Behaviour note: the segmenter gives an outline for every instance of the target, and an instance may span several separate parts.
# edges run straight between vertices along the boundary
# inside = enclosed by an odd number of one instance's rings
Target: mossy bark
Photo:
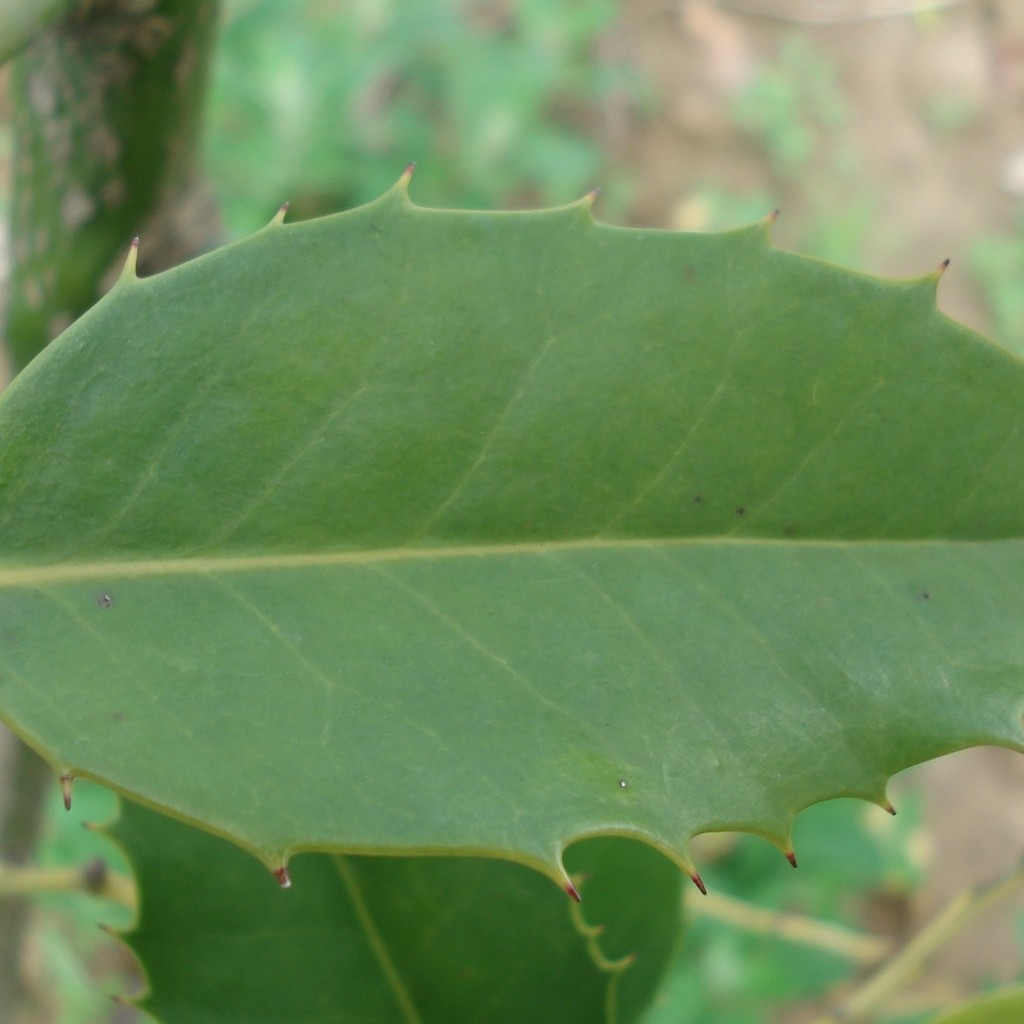
[[[13,62],[11,83],[15,148],[11,224],[12,274],[6,338],[15,371],[21,368],[64,327],[96,301],[123,260],[132,236],[143,235],[141,269],[160,269],[211,245],[216,219],[196,182],[195,152],[217,9],[216,0],[86,0],[41,32]]]

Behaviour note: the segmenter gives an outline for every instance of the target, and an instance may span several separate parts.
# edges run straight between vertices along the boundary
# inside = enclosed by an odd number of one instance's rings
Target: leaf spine
[[[281,889],[286,889],[291,887],[292,883],[286,864],[283,864],[271,872],[277,881]]]
[[[136,280],[138,276],[137,273],[137,265],[139,242],[139,236],[135,236],[132,240],[126,258],[119,280]]]
[[[65,772],[60,775],[59,779],[65,810],[70,812],[72,804],[72,795],[73,777],[69,772]]]
[[[284,201],[270,222],[268,227],[282,226],[284,223],[285,217],[289,208],[289,201]]]

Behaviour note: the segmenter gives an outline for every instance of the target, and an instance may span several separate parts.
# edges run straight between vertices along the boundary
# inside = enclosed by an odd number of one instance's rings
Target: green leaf
[[[294,862],[295,889],[287,893],[270,886],[258,863],[232,845],[127,802],[112,832],[130,856],[141,891],[140,922],[128,940],[145,964],[150,990],[140,1005],[160,1020],[182,1024],[321,1024],[521,1022],[556,1024],[634,1021],[648,1001],[674,946],[681,924],[680,873],[671,863],[642,843],[612,838],[590,840],[570,849],[567,857],[574,871],[585,871],[586,919],[539,874],[509,862],[460,858],[374,858],[306,854]]]
[[[972,744],[1024,745],[1024,364],[935,311],[935,275],[910,282],[883,282],[771,249],[765,224],[713,236],[630,230],[595,225],[587,202],[531,214],[461,213],[413,208],[403,181],[377,202],[340,216],[268,230],[146,281],[131,274],[25,371],[0,401],[0,706],[7,720],[65,775],[85,775],[244,846],[276,870],[298,851],[477,854],[518,860],[564,882],[561,853],[575,838],[604,834],[638,835],[690,869],[686,841],[705,830],[748,829],[786,848],[795,812],[840,794],[884,803],[887,777],[908,765]]]
[[[1024,987],[1006,988],[979,998],[959,1007],[932,1020],[930,1024],[1018,1024],[1024,1017]]]

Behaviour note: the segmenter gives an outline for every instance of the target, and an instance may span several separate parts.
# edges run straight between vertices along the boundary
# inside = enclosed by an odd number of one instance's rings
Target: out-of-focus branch
[[[903,988],[918,975],[928,959],[971,921],[1024,888],[1024,862],[1008,874],[986,885],[966,889],[957,895],[943,910],[876,972],[868,977],[839,1007],[817,1020],[814,1024],[851,1024],[868,1019],[891,995]]]
[[[75,0],[0,0],[0,64],[4,63],[22,49],[31,39],[37,33],[72,7]]]
[[[859,932],[828,922],[792,913],[764,908],[725,894],[710,892],[704,897],[689,901],[687,905],[691,913],[720,921],[752,933],[769,935],[836,954],[863,966],[873,966],[883,960],[893,947],[888,940]]]
[[[54,774],[40,757],[15,738],[4,735],[0,739],[13,741],[3,751],[3,791],[0,801],[0,860],[11,865],[24,864],[30,857],[38,839],[41,828],[44,796],[49,787],[56,793]],[[16,1024],[27,1024],[35,1019],[34,1010],[35,1000],[21,974],[21,953],[29,921],[30,907],[26,899],[14,898],[0,902],[0,1007],[4,1007],[5,1017]]]
[[[132,236],[143,234],[140,270],[162,269],[216,242],[217,221],[198,187],[195,155],[207,68],[216,22],[217,0],[82,0],[34,39],[13,63],[11,91],[15,145],[11,216],[11,276],[6,338],[15,372],[19,370],[61,330],[96,301],[124,259]]]
[[[215,245],[220,236],[219,219],[198,179],[196,155],[207,73],[216,29],[219,0],[0,0],[0,54],[14,52],[27,41],[12,63],[11,88],[14,146],[10,236],[11,261],[5,343],[12,370],[18,372],[59,332],[97,300],[119,270],[133,236],[143,235],[140,266],[143,273],[165,268]],[[7,769],[0,777],[0,857],[10,865],[25,864],[38,839],[44,793],[55,784],[51,769],[20,741],[8,744]],[[34,1000],[21,975],[21,957],[30,908],[23,896],[0,900],[0,1005],[5,1023],[34,1020]]]
[[[0,901],[16,896],[30,896],[44,893],[67,892],[87,893],[116,902],[132,910],[136,908],[137,899],[135,885],[131,877],[110,869],[102,859],[97,859],[80,866],[44,868],[10,865],[0,862]]]

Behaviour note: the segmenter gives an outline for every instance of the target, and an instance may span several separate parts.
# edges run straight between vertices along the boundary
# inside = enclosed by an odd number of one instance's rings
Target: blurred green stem
[[[838,1008],[816,1020],[813,1024],[854,1024],[867,1018],[891,996],[917,977],[927,960],[970,922],[1024,887],[1024,862],[1004,876],[988,884],[963,890],[928,924],[884,965],[853,992]]]
[[[58,333],[93,304],[120,268],[133,235],[144,234],[140,270],[162,270],[219,242],[219,219],[198,180],[196,155],[207,73],[216,30],[218,0],[0,0],[0,57],[19,51],[10,72],[14,146],[10,236],[11,266],[5,340],[13,372],[19,372]],[[0,856],[10,865],[27,861],[40,832],[43,795],[54,783],[52,769],[18,740],[9,752],[0,808]],[[23,897],[0,901],[0,1000],[5,1024],[36,1019],[34,1001],[20,970],[29,909]]]
[[[6,865],[20,865],[30,858],[41,830],[44,798],[48,787],[56,794],[55,780],[52,772],[42,759],[13,736],[3,736],[12,741],[6,752],[4,782],[6,803],[0,800],[0,857]],[[4,1008],[5,1019],[17,1023],[33,1020],[34,997],[24,981],[21,970],[21,956],[31,908],[25,899],[16,898],[0,901],[0,1007]]]
[[[770,935],[789,941],[828,951],[852,961],[861,966],[874,966],[891,951],[891,943],[884,939],[854,931],[831,923],[800,915],[762,908],[741,899],[710,891],[705,897],[689,900],[687,906],[691,912],[714,919],[757,934]]]
[[[216,28],[217,0],[79,0],[65,15],[38,33],[12,63],[11,92],[14,133],[14,152],[10,235],[12,260],[6,341],[15,373],[25,366],[56,334],[95,303],[123,262],[133,235],[143,235],[139,269],[145,272],[166,267],[217,243],[218,221],[197,182],[196,152],[209,60]]]
[[[27,896],[57,892],[75,892],[88,893],[114,901],[132,910],[136,908],[136,892],[134,882],[129,876],[110,870],[102,860],[98,859],[83,866],[41,868],[0,863],[0,901],[16,896]]]

